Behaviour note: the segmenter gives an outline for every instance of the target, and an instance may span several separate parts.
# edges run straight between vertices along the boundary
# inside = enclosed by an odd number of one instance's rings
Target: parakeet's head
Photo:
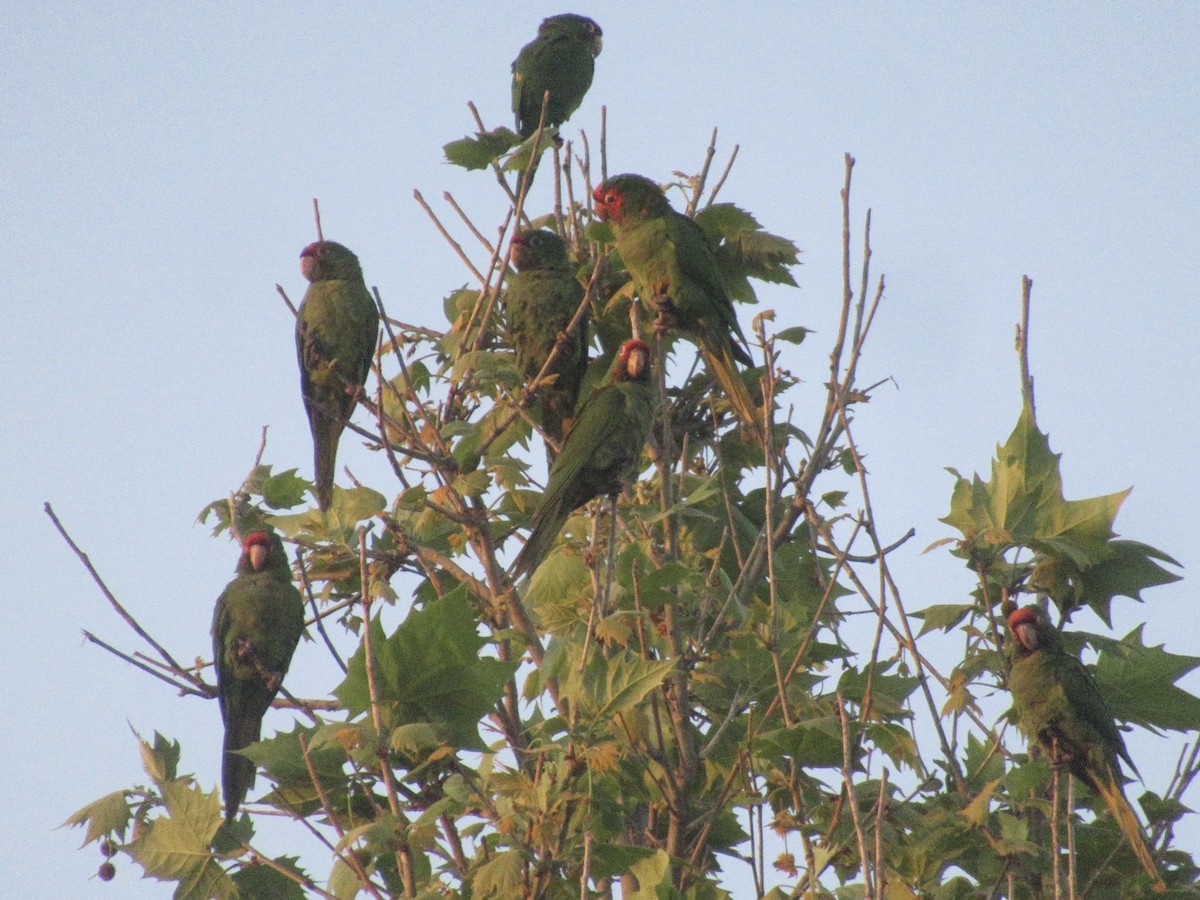
[[[362,277],[362,272],[357,256],[345,246],[332,241],[317,241],[305,246],[300,255],[300,266],[303,276],[310,282],[333,280]]]
[[[544,38],[564,37],[581,41],[585,43],[593,57],[598,56],[602,49],[602,29],[593,19],[578,14],[566,13],[544,19],[538,28],[538,36]]]
[[[1008,627],[1020,651],[1024,653],[1032,653],[1039,649],[1044,649],[1048,644],[1048,638],[1055,633],[1044,611],[1038,606],[1029,605],[1016,610],[1009,616]]]
[[[281,566],[287,571],[288,565],[282,542],[278,535],[273,532],[263,531],[254,531],[245,537],[237,570],[241,574],[261,572]]]
[[[569,263],[565,241],[554,232],[544,229],[526,229],[516,233],[510,243],[510,259],[518,271],[566,267]]]
[[[646,382],[650,381],[651,359],[651,351],[649,345],[640,340],[634,339],[625,342],[620,348],[613,369],[613,378],[617,381],[633,381]]]
[[[634,174],[623,174],[609,178],[593,190],[593,197],[596,214],[603,221],[610,221],[619,226],[644,218],[665,208],[669,209],[669,203],[661,188],[648,178]]]

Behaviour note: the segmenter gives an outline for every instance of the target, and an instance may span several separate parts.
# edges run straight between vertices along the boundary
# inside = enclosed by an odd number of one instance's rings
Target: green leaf
[[[468,137],[448,143],[443,148],[446,161],[469,170],[478,170],[487,168],[504,154],[521,143],[522,139],[510,129],[502,127],[489,132],[477,133],[474,138]]]
[[[465,587],[461,587],[421,609],[413,609],[391,636],[384,635],[378,616],[369,624],[376,661],[379,701],[386,713],[389,727],[424,722],[434,723],[445,729],[445,737],[454,747],[484,750],[476,725],[502,695],[505,683],[519,663],[478,656],[487,641],[477,634],[477,619],[469,604]],[[353,715],[368,711],[370,704],[363,645],[351,659],[346,679],[333,691]]]
[[[338,739],[340,732],[348,726],[342,723],[332,723],[322,726],[304,726],[297,722],[290,731],[278,733],[269,739],[254,743],[243,751],[278,787],[278,791],[295,804],[311,803],[319,799],[308,769],[309,762],[327,793],[336,802],[344,791],[345,778],[343,768],[346,761],[346,751]],[[307,763],[300,740],[301,736],[309,746]],[[275,799],[275,795],[268,795],[267,800]]]
[[[482,898],[494,897],[505,900],[523,895],[523,875],[526,861],[518,850],[509,850],[497,854],[477,869],[472,880],[473,886],[472,896]]]
[[[153,746],[139,738],[139,746],[143,767],[149,776],[160,786],[174,780],[181,752],[179,742],[168,740],[159,733],[155,732]]]
[[[616,844],[606,842],[593,844],[591,862],[591,873],[594,878],[609,878],[627,873],[634,865],[655,855],[656,851],[650,848]]]
[[[803,723],[762,733],[754,741],[754,753],[765,758],[781,757],[793,759],[797,765],[807,768],[838,767],[843,764],[843,753],[840,722],[835,716],[822,716],[812,718]]]
[[[661,900],[665,897],[679,896],[671,887],[671,870],[670,859],[667,853],[658,849],[654,854],[632,865],[630,871],[636,880],[637,888],[625,893],[624,900]]]
[[[919,611],[912,613],[912,617],[921,619],[923,623],[918,637],[931,631],[938,630],[948,632],[955,627],[976,608],[971,604],[936,604]]]
[[[582,673],[574,669],[561,688],[563,695],[579,703],[585,715],[596,720],[608,720],[613,716],[640,703],[647,694],[659,686],[676,665],[672,660],[647,660],[631,652],[624,651],[607,658],[598,653],[592,654]]]
[[[83,845],[90,843],[111,834],[123,836],[131,817],[130,808],[126,791],[118,790],[88,804],[74,813],[63,823],[63,827],[87,825]]]
[[[979,827],[985,824],[987,820],[992,796],[1002,779],[996,779],[987,783],[981,792],[968,803],[962,810],[962,814],[972,825]]]
[[[799,250],[792,241],[766,232],[751,214],[730,203],[714,203],[696,213],[695,220],[713,242],[722,276],[733,299],[752,303],[756,298],[748,279],[753,278],[766,282],[796,286],[796,282],[788,267],[798,264]]]
[[[1168,653],[1160,646],[1145,646],[1142,636],[1143,626],[1139,626],[1118,642],[1107,642],[1094,667],[1094,675],[1109,708],[1115,718],[1154,729],[1165,729],[1186,732],[1195,730],[1200,719],[1200,698],[1176,686],[1176,682],[1200,665],[1200,658]]]
[[[338,528],[354,528],[358,523],[374,517],[386,509],[386,498],[380,493],[370,488],[361,486],[348,489],[335,487],[333,502],[326,514],[331,531]]]
[[[147,875],[162,881],[175,881],[179,883],[174,896],[205,900],[209,897],[231,897],[234,892],[233,883],[211,853],[211,843],[223,819],[218,792],[205,793],[192,785],[177,781],[162,785],[163,800],[169,814],[155,819],[127,848],[129,853],[144,869]]]
[[[798,345],[803,343],[807,335],[814,333],[813,330],[802,326],[793,326],[775,333],[774,339],[787,342]]]
[[[992,463],[992,480],[984,483],[977,474],[970,482],[958,475],[952,496],[951,511],[942,521],[958,529],[964,537],[1000,545],[1001,551],[1009,544],[1035,546],[1038,541],[1056,539],[1076,548],[1080,555],[1100,558],[1108,554],[1107,544],[1113,536],[1112,523],[1129,490],[1086,500],[1068,502],[1063,496],[1059,465],[1060,455],[1050,452],[1048,437],[1038,430],[1029,409],[1024,409],[1014,430]]]
[[[297,469],[294,468],[267,478],[263,483],[261,493],[265,505],[273,509],[288,509],[301,505],[304,501],[305,492],[311,487],[311,482],[297,476]]]
[[[1111,601],[1115,596],[1125,596],[1141,602],[1141,590],[1178,581],[1182,577],[1166,570],[1154,560],[1160,560],[1176,566],[1180,565],[1176,560],[1150,546],[1135,541],[1118,539],[1108,542],[1109,556],[1096,564],[1082,569],[1079,574],[1079,599],[1091,608],[1111,627],[1110,611]]]
[[[1161,823],[1173,823],[1178,821],[1186,814],[1195,811],[1173,798],[1164,798],[1151,791],[1144,791],[1138,800],[1151,826]]]
[[[232,879],[237,888],[237,900],[304,900],[307,894],[300,884],[282,874],[272,867],[261,863],[253,863],[244,866],[233,874]],[[307,881],[309,877],[298,867],[298,857],[278,857],[273,861],[278,865],[294,873]]]

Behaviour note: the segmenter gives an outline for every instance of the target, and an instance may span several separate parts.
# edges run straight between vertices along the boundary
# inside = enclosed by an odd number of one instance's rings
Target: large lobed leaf
[[[380,702],[390,727],[431,721],[444,729],[445,739],[455,747],[485,750],[477,728],[478,722],[502,696],[506,680],[512,676],[517,664],[478,655],[487,641],[477,634],[477,617],[469,605],[465,587],[461,587],[420,609],[414,609],[390,636],[385,634],[377,616],[370,624]],[[364,649],[362,645],[351,660],[345,680],[333,692],[353,715],[369,711],[371,702],[367,679]]]

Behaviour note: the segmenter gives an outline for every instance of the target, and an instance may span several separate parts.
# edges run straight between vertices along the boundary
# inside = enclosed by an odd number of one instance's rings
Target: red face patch
[[[622,211],[623,197],[619,192],[611,189],[606,189],[604,185],[599,185],[593,192],[596,213],[602,221],[614,220],[619,223],[622,221]]]
[[[1009,616],[1008,623],[1009,629],[1015,632],[1018,627],[1025,625],[1034,625],[1038,623],[1039,615],[1037,607],[1027,606],[1016,610]]]

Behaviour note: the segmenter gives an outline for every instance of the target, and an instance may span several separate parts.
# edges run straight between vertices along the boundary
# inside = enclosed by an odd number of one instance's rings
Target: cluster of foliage
[[[752,320],[766,420],[760,431],[739,423],[708,375],[670,334],[654,334],[660,407],[637,483],[612,510],[603,498],[575,512],[541,567],[519,584],[506,571],[539,496],[542,446],[531,409],[538,385],[521,383],[503,315],[504,231],[478,272],[481,284],[445,298],[446,326],[408,325],[387,317],[368,398],[373,427],[356,429],[392,464],[396,485],[337,489],[326,514],[305,505],[306,480],[259,462],[237,494],[204,510],[217,532],[275,528],[297,547],[297,575],[315,611],[311,623],[346,673],[327,701],[288,700],[305,718],[246,751],[271,786],[228,828],[216,791],[178,774],[181,747],[160,735],[141,746],[149,783],[105,796],[70,818],[109,853],[121,851],[184,897],[387,896],[725,898],[731,876],[751,880],[757,896],[1046,897],[1067,854],[1088,897],[1137,895],[1146,882],[1112,823],[1083,788],[1063,811],[1051,771],[988,706],[1006,675],[1002,617],[1021,594],[1048,594],[1065,617],[1087,606],[1107,622],[1113,600],[1174,579],[1164,553],[1114,536],[1112,524],[1123,494],[1077,502],[1063,499],[1057,461],[1028,408],[994,463],[991,480],[957,478],[946,523],[962,533],[949,547],[979,578],[972,598],[909,613],[888,568],[889,545],[877,532],[853,423],[873,391],[857,382],[858,365],[884,289],[869,276],[869,241],[857,285],[851,271],[850,158],[843,193],[846,258],[839,324],[822,374],[824,406],[812,422],[796,423],[783,413],[800,380],[780,364],[784,347],[803,343],[808,329],[794,325],[773,332],[769,310]],[[554,146],[554,211],[540,220],[566,239],[586,293],[594,352],[588,384],[607,368],[618,344],[643,325],[607,226],[591,219],[591,160]],[[1120,639],[1072,631],[1070,641],[1100,651],[1094,672],[1119,719],[1156,730],[1196,731],[1200,701],[1174,684],[1200,661],[1143,645],[1140,629]],[[753,280],[790,284],[797,250],[733,204],[715,202],[706,169],[671,190],[713,239],[733,299],[754,302]],[[1194,751],[1165,793],[1141,798],[1168,885],[1183,892],[1200,874],[1189,854],[1171,846],[1172,826],[1186,811],[1179,798],[1198,769]],[[327,843],[332,870],[317,880],[293,857],[269,858],[253,850],[255,808],[287,815]],[[449,159],[469,168],[492,168],[506,191],[503,164],[529,165],[539,142],[497,129],[447,147]],[[922,646],[946,632],[965,638],[960,664],[943,674]],[[185,692],[214,696],[201,671],[175,668],[170,675]],[[870,643],[848,636],[850,620],[874,617]],[[520,196],[505,227],[527,222]],[[1057,830],[1073,829],[1073,853]]]

